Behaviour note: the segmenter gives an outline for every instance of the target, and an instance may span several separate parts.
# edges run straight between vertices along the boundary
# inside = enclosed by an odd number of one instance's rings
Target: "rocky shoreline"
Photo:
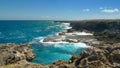
[[[25,44],[18,44],[20,45],[16,44],[10,44],[12,43],[8,44],[0,44],[0,68],[34,68],[39,67],[39,68],[43,67],[47,68],[46,67],[39,64],[36,64],[28,62],[29,61],[31,61],[34,57],[35,59],[35,56],[32,52],[30,48],[30,44],[29,43]]]
[[[70,60],[68,61],[64,61],[60,60],[56,61],[49,65],[44,65],[27,62],[33,59],[35,57],[32,52],[29,44],[0,44],[0,68],[120,68],[120,20],[92,20],[86,21],[86,20],[84,21],[58,21],[61,22],[69,22],[72,27],[72,29],[70,29],[66,32],[59,33],[59,35],[66,35],[68,33],[73,33],[77,31],[78,32],[84,32],[93,33],[93,34],[98,41],[100,41],[100,43],[98,44],[89,43],[91,46],[92,47],[85,50],[78,56],[72,56]],[[56,38],[52,37],[52,41],[56,42],[57,41],[63,41],[74,42],[74,43],[78,41],[78,38],[77,41],[74,39],[69,39],[69,40],[65,38],[65,39]],[[47,39],[43,41],[46,42],[51,41],[51,38],[47,38]],[[73,35],[75,35],[74,33]],[[84,40],[83,42],[85,42]]]
[[[93,34],[97,40],[98,38],[99,41],[103,41],[105,43],[119,43],[120,41],[120,20],[119,19],[115,20],[89,20],[75,21],[62,21],[65,22],[69,22],[71,27],[73,28],[67,31],[75,30],[82,31],[86,32],[93,33]]]
[[[102,44],[96,45],[84,51],[79,55],[81,56],[72,56],[69,62],[59,61],[54,62],[52,65],[49,66],[52,68],[120,68],[120,60],[119,62],[120,58],[120,43],[118,43],[114,44],[110,45],[112,44]]]
[[[91,44],[90,42],[91,48],[87,48],[89,49],[83,51],[80,55],[81,56],[75,56],[71,57],[70,61],[68,62],[61,61],[57,61],[54,63],[53,63],[52,67],[55,68],[53,67],[60,68],[120,68],[120,20],[85,20],[81,21],[59,21],[62,22],[66,22],[71,24],[72,28],[73,29],[69,29],[68,32],[78,31],[82,32],[86,32],[93,33],[94,37],[101,43],[99,44]]]
[[[32,63],[28,62],[28,61],[32,60],[35,56],[32,53],[28,45],[30,44],[21,45],[13,44],[11,44],[1,45],[0,50],[1,48],[0,64],[1,64],[0,68],[119,68],[120,66],[120,60],[119,62],[120,56],[120,43],[115,43],[113,44],[106,44],[92,45],[92,47],[88,49],[83,51],[79,56],[72,56],[70,60],[68,61],[64,61],[60,60],[56,61],[53,63],[49,65],[44,65]]]

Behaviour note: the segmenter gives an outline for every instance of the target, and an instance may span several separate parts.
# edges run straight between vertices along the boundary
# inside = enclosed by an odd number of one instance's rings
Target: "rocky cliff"
[[[73,30],[77,30],[81,31],[90,32],[94,33],[94,37],[95,35],[97,39],[101,41],[113,43],[120,42],[120,20],[84,20],[82,21],[69,21],[71,25]]]

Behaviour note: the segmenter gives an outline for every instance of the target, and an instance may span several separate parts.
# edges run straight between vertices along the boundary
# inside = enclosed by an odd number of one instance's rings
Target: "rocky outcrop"
[[[57,61],[49,65],[49,68],[76,68],[74,64],[60,60]]]
[[[72,56],[70,60],[68,62],[60,61],[55,62],[51,65],[49,66],[53,66],[50,68],[72,68],[70,67],[75,68],[120,68],[120,20],[85,20],[81,21],[62,21],[65,22],[70,22],[72,27],[72,29],[69,29],[68,32],[81,31],[89,32],[93,33],[96,39],[103,42],[100,43],[102,44],[91,44],[90,42],[90,44],[92,47],[83,51],[80,55],[81,56]],[[63,67],[60,67],[61,66]]]
[[[106,44],[92,45],[94,46],[84,51],[79,55],[81,56],[72,56],[69,62],[59,61],[54,62],[52,65],[49,66],[52,68],[120,68],[120,43],[115,43],[117,44]]]
[[[81,53],[79,59],[78,59],[74,61],[78,67],[82,67],[93,68],[116,68],[120,67],[120,60],[119,62],[120,58],[119,59],[120,55],[120,43],[116,43],[118,44],[111,44],[113,45],[109,44],[98,45],[98,47],[93,47],[82,52],[84,53]]]
[[[120,20],[83,20],[81,21],[69,21],[72,27],[72,29],[74,29],[84,31],[85,30],[95,32],[101,32],[105,30],[109,30],[114,31],[115,30],[116,31],[120,31],[120,26],[119,28],[120,24]]]
[[[1,53],[0,58],[0,65],[4,65],[16,62],[21,60],[25,60],[24,59],[28,61],[32,60],[35,56],[33,54],[31,51],[30,46],[29,44],[23,44],[19,45],[15,44],[0,44],[0,55]]]
[[[1,52],[0,59],[0,68],[120,68],[120,43],[116,43],[112,44],[105,44],[91,45],[92,47],[83,51],[79,56],[72,56],[70,60],[68,61],[64,61],[60,60],[56,61],[49,65],[44,65],[32,63],[28,62],[28,61],[32,60],[35,56],[32,53],[29,47],[29,44],[20,45],[14,44],[1,44],[0,49],[0,54]]]
[[[108,43],[112,43],[110,42],[115,43],[119,43],[120,41],[120,20],[83,20],[81,21],[63,21],[66,22],[70,22],[70,24],[72,27],[72,29],[68,30],[68,32],[75,31],[81,31],[94,33],[94,36],[96,36],[96,40],[97,39],[101,41],[107,42]]]
[[[4,65],[0,66],[0,68],[50,68],[48,66],[40,65],[42,64],[29,63],[25,60],[22,60],[18,61],[18,62],[6,65]]]
[[[65,42],[72,43],[85,42],[92,42],[97,41],[94,37],[92,33],[89,33],[77,31],[73,31],[71,32],[59,32],[58,35],[53,36],[44,38],[42,42],[40,43],[54,42],[52,43],[57,42]]]
[[[35,59],[35,56],[32,52],[30,48],[30,44],[28,43],[26,44],[19,44],[21,45],[15,44],[0,44],[0,68],[47,68],[47,66],[39,65],[41,64],[36,64],[28,62],[29,61],[31,61],[34,57]]]
[[[63,36],[54,36],[50,37],[44,38],[43,42],[59,42],[64,40],[66,38]]]

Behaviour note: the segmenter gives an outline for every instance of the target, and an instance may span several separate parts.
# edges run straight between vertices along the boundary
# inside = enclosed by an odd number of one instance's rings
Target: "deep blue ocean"
[[[66,31],[66,29],[64,29],[70,25],[68,24],[62,23],[58,23],[51,21],[0,21],[0,43],[15,43],[19,44],[29,42],[31,43],[31,48],[33,52],[36,56],[36,58],[31,61],[33,62],[43,64],[49,64],[56,60],[65,60],[65,61],[69,60],[72,55],[80,55],[78,54],[86,48],[83,47],[81,47],[86,45],[83,43],[65,43],[57,44],[59,43],[55,44],[41,44],[41,41],[43,38],[55,35],[59,32]]]

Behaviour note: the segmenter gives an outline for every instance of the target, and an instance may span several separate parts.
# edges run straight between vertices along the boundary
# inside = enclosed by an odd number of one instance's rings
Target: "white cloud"
[[[83,9],[83,11],[88,12],[91,10],[89,9]]]
[[[103,12],[110,13],[119,12],[119,9],[115,8],[114,9],[110,9],[102,8],[101,11]]]

